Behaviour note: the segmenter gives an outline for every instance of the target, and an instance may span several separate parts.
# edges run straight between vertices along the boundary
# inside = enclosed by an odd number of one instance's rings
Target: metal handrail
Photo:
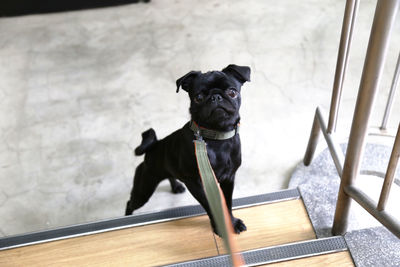
[[[360,205],[391,231],[400,239],[400,222],[384,210],[398,161],[400,149],[400,124],[385,180],[381,193],[381,200],[377,204],[359,189],[355,187],[355,180],[359,174],[361,160],[365,146],[365,138],[368,130],[369,120],[374,104],[382,74],[388,48],[391,32],[400,4],[400,0],[378,0],[371,32],[355,109],[344,164],[339,155],[340,148],[334,143],[332,133],[335,129],[342,87],[354,21],[355,14],[359,3],[353,0],[347,0],[342,30],[341,45],[339,49],[337,66],[335,76],[330,113],[330,123],[326,129],[321,112],[317,109],[306,153],[304,159],[304,164],[309,166],[317,145],[320,130],[323,132],[341,180],[332,231],[336,235],[343,235],[347,229],[350,206],[352,199],[356,200]],[[396,80],[392,84],[392,89],[396,87]],[[391,102],[393,97],[388,97]],[[395,72],[398,73],[398,65]],[[396,73],[394,79],[398,78]]]
[[[399,233],[400,226],[400,222],[386,211],[384,210],[378,212],[377,206],[375,201],[373,200],[361,190],[360,190],[354,186],[349,186],[345,188],[345,192],[361,206],[373,216],[395,235],[400,239],[400,231]]]
[[[334,134],[329,134],[326,126],[325,121],[319,107],[317,107],[315,115],[309,142],[307,148],[303,162],[307,167],[311,162],[317,146],[320,132],[322,132],[326,141],[332,157],[337,171],[340,178],[342,175],[343,166],[344,160],[344,156],[338,144],[335,140]]]
[[[345,192],[347,188],[353,187],[358,174],[362,155],[365,145],[365,139],[367,132],[370,115],[372,111],[382,74],[389,43],[390,35],[400,4],[400,0],[378,0],[371,32],[358,95],[346,154],[341,183],[339,191],[334,219],[333,230],[334,235],[343,234],[347,231],[348,217],[352,196]],[[394,233],[400,237],[400,227]],[[376,214],[380,222],[383,218]]]

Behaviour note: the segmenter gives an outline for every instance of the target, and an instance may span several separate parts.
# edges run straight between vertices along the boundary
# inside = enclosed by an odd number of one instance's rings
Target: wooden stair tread
[[[270,264],[264,265],[259,265],[266,267],[310,267],[314,266],[319,267],[319,266],[330,267],[338,267],[336,266],[345,267],[351,267],[355,266],[352,259],[351,255],[348,251],[339,252],[328,254],[299,259]]]
[[[233,212],[236,217],[243,219],[246,225],[248,230],[236,236],[238,245],[242,251],[271,246],[313,239],[317,238],[316,236],[306,210],[303,203],[299,198],[294,200],[286,201],[235,210]],[[218,249],[224,253],[223,242],[221,238],[217,237]]]
[[[155,224],[96,234],[13,249],[0,251],[0,266],[63,266],[67,264],[71,266],[152,266],[190,260],[218,255],[215,243],[207,215]]]
[[[213,235],[207,215],[188,218],[112,231],[23,247],[0,251],[0,266],[39,266],[78,265],[97,266],[101,265],[114,266],[124,266],[128,265],[145,266],[163,265],[214,256],[224,252],[221,240]],[[315,239],[315,234],[303,204],[300,199],[285,201],[234,210],[234,214],[245,221],[249,230],[237,236],[239,246],[241,250],[246,250],[306,240]]]

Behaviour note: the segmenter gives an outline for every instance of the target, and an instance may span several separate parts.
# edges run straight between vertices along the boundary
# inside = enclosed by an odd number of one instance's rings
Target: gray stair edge
[[[199,205],[190,205],[156,212],[127,216],[111,219],[69,226],[47,230],[24,234],[0,238],[0,251],[8,249],[53,241],[106,232],[123,229],[131,227],[152,224],[180,219],[197,216],[205,214],[204,209]],[[235,209],[272,203],[296,199],[300,199],[300,194],[297,188],[293,189],[288,189],[265,194],[239,198],[233,200],[233,208]]]
[[[345,251],[349,251],[344,237],[340,236],[335,237],[332,237],[310,240],[275,246],[246,251],[241,253],[244,259],[246,266],[255,266],[263,264],[267,264],[292,260],[316,256],[323,255]],[[165,265],[169,267],[209,267],[232,266],[230,258],[228,255],[222,255],[201,259],[168,265]]]
[[[400,240],[388,230],[384,227],[380,226],[381,227],[376,227],[357,230],[346,233],[344,237],[354,261],[355,265],[360,267],[367,266],[400,266]]]
[[[301,161],[296,167],[291,176],[288,188],[298,188],[318,238],[332,236],[331,230],[337,201],[337,197],[340,184],[340,180],[328,148],[324,148],[313,160],[309,166],[305,166]],[[367,143],[365,149],[360,168],[360,173],[366,175],[371,175],[380,178],[384,177],[391,152],[391,147],[385,145],[372,143]],[[356,205],[352,205],[349,220],[348,231],[352,231],[367,228],[376,227],[381,225],[378,221],[373,218],[369,213]],[[400,169],[398,168],[395,178],[395,185],[400,185]],[[346,151],[346,144],[339,144],[345,154]],[[360,183],[363,180],[357,179]]]
[[[318,238],[328,237],[333,236],[331,232],[336,205],[338,191],[340,184],[340,179],[337,174],[336,169],[328,149],[326,148],[314,158],[310,166],[306,166],[301,162],[297,166],[292,174],[289,184],[289,188],[298,188],[315,231]],[[400,240],[391,233],[385,228],[368,213],[360,208],[356,204],[351,207],[349,219],[348,233],[345,234],[345,238],[348,244],[349,250],[356,266],[400,266]],[[367,143],[362,161],[360,173],[366,175],[372,175],[383,178],[387,167],[391,152],[391,148],[385,145],[372,143]],[[400,170],[398,167],[395,178],[395,184],[400,186]],[[341,144],[341,148],[345,152],[346,148],[346,144]]]

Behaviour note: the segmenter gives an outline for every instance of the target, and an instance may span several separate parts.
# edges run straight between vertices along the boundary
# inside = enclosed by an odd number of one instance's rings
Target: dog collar
[[[236,135],[239,131],[239,122],[233,130],[225,132],[213,130],[201,127],[196,122],[192,121],[190,123],[190,129],[195,133],[196,139],[201,139],[202,137],[204,138],[218,140],[225,140],[231,138]]]

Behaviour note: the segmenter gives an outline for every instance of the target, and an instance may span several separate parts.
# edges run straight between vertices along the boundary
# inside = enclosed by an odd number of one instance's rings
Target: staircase
[[[174,266],[230,266],[230,259],[225,254],[221,239],[212,232],[208,218],[200,206],[188,206],[155,213],[136,215],[24,235],[0,239],[0,266],[151,266],[169,265]],[[234,200],[234,215],[244,220],[249,230],[236,236],[245,261],[248,266],[355,266],[346,244],[344,237],[317,238],[298,189],[290,189],[277,192]]]
[[[377,91],[385,60],[391,30],[400,4],[399,0],[378,1],[369,43],[348,145],[345,164],[344,165],[337,152],[341,149],[334,144],[332,135],[335,131],[338,112],[353,28],[359,0],[347,0],[340,44],[328,126],[325,126],[317,109],[309,145],[310,149],[306,161],[310,161],[317,145],[319,132],[322,131],[332,153],[335,164],[314,160],[315,171],[308,169],[306,174],[299,172],[304,166],[300,166],[293,176],[291,182],[300,188],[238,199],[234,201],[234,215],[244,220],[248,230],[236,237],[245,262],[250,266],[354,266],[353,258],[359,266],[400,266],[400,240],[382,228],[366,228],[348,233],[344,236],[330,237],[332,223],[335,233],[340,234],[346,232],[351,197],[355,198],[369,212],[395,230],[399,228],[397,222],[388,224],[387,216],[380,216],[368,199],[354,190],[355,179],[358,174],[361,156],[364,150],[369,118]],[[226,255],[220,238],[213,234],[207,217],[200,206],[188,206],[155,213],[130,216],[0,239],[0,266],[200,266],[230,266],[230,258]],[[340,188],[337,174],[332,177],[335,168],[345,183]],[[372,153],[373,162],[366,165],[370,168],[377,160],[377,153]],[[334,208],[336,203],[340,204],[335,213],[335,224],[333,220]],[[339,189],[339,201],[335,198]]]

